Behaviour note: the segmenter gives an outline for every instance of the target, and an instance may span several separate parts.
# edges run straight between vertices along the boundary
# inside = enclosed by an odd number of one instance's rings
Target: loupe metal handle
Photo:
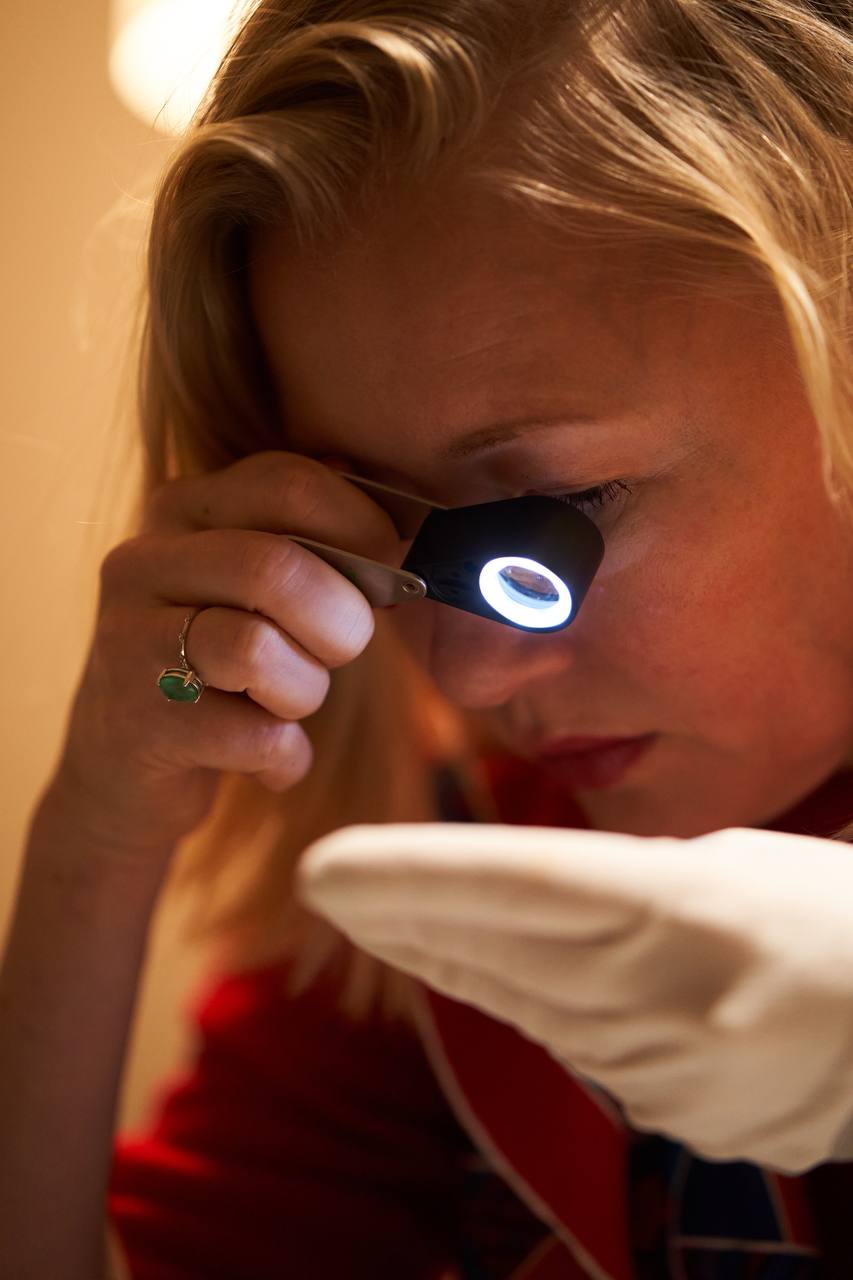
[[[289,533],[290,540],[304,546],[340,572],[357,586],[374,607],[385,607],[426,596],[427,583],[416,574],[369,559],[333,546]],[[371,480],[341,472],[344,478],[381,497],[380,503],[392,518],[401,537],[413,536],[430,511],[448,509]]]
[[[391,567],[332,546],[294,535],[287,535],[291,540],[304,546],[340,572],[357,586],[374,607],[386,607],[426,595],[427,587],[423,579],[412,573]]]

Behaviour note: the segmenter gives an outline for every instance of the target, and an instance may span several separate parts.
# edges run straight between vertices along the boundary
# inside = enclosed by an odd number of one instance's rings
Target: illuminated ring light
[[[503,556],[488,561],[480,571],[479,586],[482,596],[494,610],[510,621],[526,627],[547,628],[558,626],[567,620],[572,610],[572,594],[562,580],[540,563],[528,558],[517,556]],[[514,568],[526,570],[543,577],[552,590],[549,594],[538,598],[525,590],[523,583],[515,583],[505,575],[505,570]]]

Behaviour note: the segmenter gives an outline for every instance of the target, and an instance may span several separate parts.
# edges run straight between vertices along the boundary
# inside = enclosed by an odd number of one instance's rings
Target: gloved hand
[[[853,847],[841,842],[750,828],[728,828],[692,839],[640,837],[594,831],[481,824],[421,823],[353,826],[324,837],[306,850],[297,872],[297,889],[306,906],[326,917],[361,948],[439,990],[515,1027],[568,1068],[598,1083],[622,1103],[632,1126],[677,1138],[707,1158],[748,1161],[793,1174],[829,1159],[853,1159],[853,1136],[844,1132],[853,1115]]]

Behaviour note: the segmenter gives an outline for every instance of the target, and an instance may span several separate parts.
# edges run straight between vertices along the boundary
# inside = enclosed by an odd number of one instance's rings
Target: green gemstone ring
[[[200,697],[204,687],[203,683],[190,669],[172,668],[163,670],[158,678],[158,686],[167,699],[179,702],[196,702]]]
[[[163,669],[157,679],[157,686],[168,700],[179,702],[197,702],[206,686],[204,681],[190,668],[185,652],[185,642],[189,624],[199,611],[198,610],[186,616],[179,638],[181,666]]]

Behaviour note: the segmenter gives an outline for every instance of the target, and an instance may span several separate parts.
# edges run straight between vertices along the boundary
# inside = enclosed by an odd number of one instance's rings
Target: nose
[[[429,643],[425,657],[431,677],[447,698],[459,707],[474,710],[498,706],[519,693],[527,684],[548,677],[555,678],[571,671],[575,661],[570,629],[543,635],[526,631],[431,601],[423,601],[420,606],[430,611]]]

